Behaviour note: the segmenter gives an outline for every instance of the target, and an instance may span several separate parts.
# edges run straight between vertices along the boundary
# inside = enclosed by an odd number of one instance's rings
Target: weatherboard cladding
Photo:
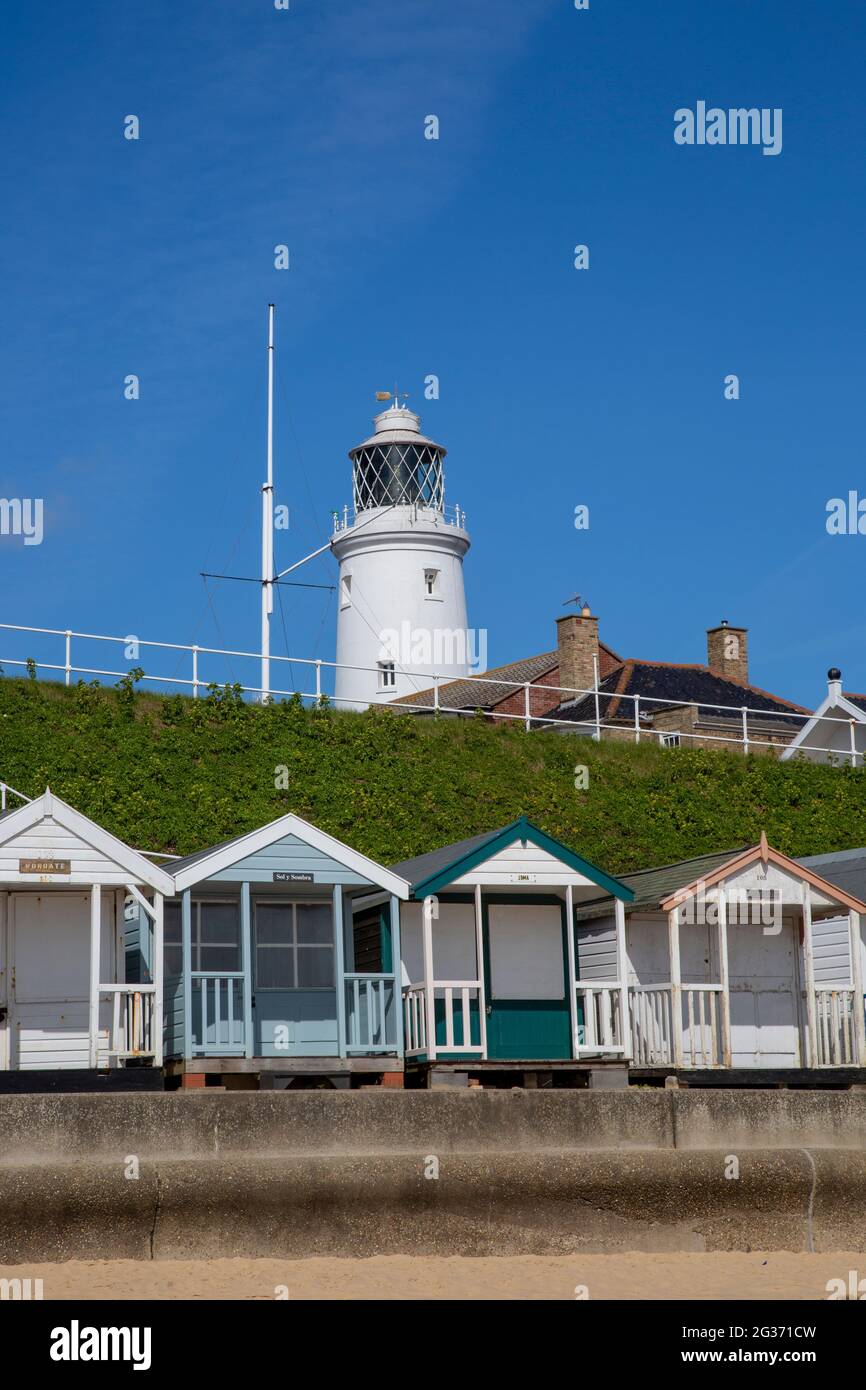
[[[739,722],[744,703],[751,711],[766,712],[796,733],[803,724],[796,713],[809,713],[800,707],[751,685],[745,685],[715,674],[708,667],[699,665],[679,665],[629,659],[619,668],[601,680],[598,690],[602,696],[641,696],[641,711],[644,715],[657,714],[670,706],[656,701],[698,705],[699,718],[718,720],[729,719]],[[573,702],[566,702],[552,707],[545,716],[571,722],[595,723],[596,701],[594,693]],[[602,698],[600,702],[600,718],[605,724],[617,720],[634,723],[634,699]],[[734,707],[718,710],[717,705]]]
[[[272,882],[274,873],[312,874],[315,882],[329,885],[362,886],[371,884],[371,880],[360,875],[323,852],[305,843],[296,835],[290,834],[250,854],[245,855],[228,867],[206,876],[206,882],[236,882],[241,879],[256,882]],[[204,856],[191,856],[187,861],[181,861],[183,868]],[[298,889],[302,884],[287,882],[286,889]],[[172,872],[178,872],[178,862],[172,862]]]
[[[410,880],[412,897],[420,898],[458,881],[470,882],[471,871],[486,864],[518,841],[533,846],[560,861],[562,865],[595,883],[601,888],[608,887],[619,896],[630,900],[631,892],[616,879],[549,836],[523,816],[512,823],[496,831],[446,847],[430,856],[421,856],[419,861],[410,861],[391,870]],[[408,870],[414,862],[422,866],[422,877],[409,876]],[[429,861],[436,859],[436,866],[430,870]],[[423,874],[424,862],[428,860],[428,871]]]

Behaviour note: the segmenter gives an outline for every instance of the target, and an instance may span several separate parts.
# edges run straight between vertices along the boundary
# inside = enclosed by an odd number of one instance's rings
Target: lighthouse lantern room
[[[432,675],[449,680],[468,674],[472,658],[467,620],[462,563],[470,544],[462,509],[445,507],[443,462],[446,449],[420,433],[420,417],[396,400],[374,419],[375,433],[349,452],[353,468],[353,509],[337,517],[331,547],[340,564],[335,697],[337,708],[364,708],[370,704],[392,702],[433,685]]]

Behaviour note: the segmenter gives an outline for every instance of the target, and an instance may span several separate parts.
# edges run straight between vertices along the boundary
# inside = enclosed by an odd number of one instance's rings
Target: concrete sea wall
[[[866,1249],[866,1094],[843,1092],[749,1091],[354,1092],[0,1096],[0,1264],[83,1258],[203,1258],[226,1256],[366,1255],[393,1253],[482,1255],[627,1250]]]

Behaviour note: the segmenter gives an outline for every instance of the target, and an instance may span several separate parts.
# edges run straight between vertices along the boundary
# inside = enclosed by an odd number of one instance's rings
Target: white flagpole
[[[274,304],[269,304],[268,309],[268,405],[267,428],[267,480],[262,489],[262,616],[261,639],[261,699],[264,704],[270,697],[270,616],[273,610],[273,580],[274,576],[273,549],[273,395],[274,373]]]

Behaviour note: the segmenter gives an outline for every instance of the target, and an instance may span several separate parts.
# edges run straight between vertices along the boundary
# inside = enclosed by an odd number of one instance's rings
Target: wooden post
[[[623,1060],[630,1060],[632,1056],[632,1032],[629,1008],[629,963],[626,938],[626,926],[625,905],[620,898],[615,898],[615,907],[617,950],[617,967],[620,984],[620,1006],[623,1048]]]
[[[671,984],[671,1015],[673,1062],[679,1069],[684,1063],[682,1017],[682,988],[679,935],[679,915],[678,908],[673,908],[668,914],[669,949]]]
[[[93,1070],[98,1067],[100,958],[101,938],[101,887],[99,883],[92,883],[90,893],[90,985],[89,1008],[89,1065]]]
[[[241,882],[241,958],[244,977],[243,984],[244,1034],[244,1054],[248,1059],[254,1056],[254,1042],[252,1012],[252,977],[253,971],[252,956],[251,892],[249,880]]]
[[[567,944],[569,1009],[571,1023],[573,1056],[576,1060],[580,1056],[579,1025],[576,994],[577,970],[575,943],[575,928],[573,894],[573,885],[569,882],[566,886],[566,922]]]
[[[718,934],[720,981],[722,988],[721,1013],[722,1048],[723,1065],[729,1069],[732,1065],[732,1053],[728,943],[727,902],[724,890],[721,885],[717,891],[718,909]]]
[[[404,1057],[404,1025],[402,991],[402,954],[400,920],[400,900],[394,895],[390,897],[390,924],[392,967],[394,978],[394,999],[396,1030],[396,1050],[399,1057]]]
[[[486,1021],[487,1011],[483,940],[483,914],[482,891],[480,884],[476,884],[474,897],[476,946],[477,976],[479,984],[479,1003],[480,1041],[482,1049],[482,1059],[487,1060],[487,1042]]]
[[[341,884],[334,884],[332,889],[334,928],[337,1026],[338,1042],[338,1055],[342,1058],[347,1057],[346,1018],[346,994],[344,940],[343,901]]]
[[[154,892],[154,915],[151,931],[153,945],[151,968],[151,977],[154,987],[152,1018],[153,1037],[152,1042],[154,1051],[153,1064],[158,1067],[162,1066],[164,1053],[163,1024],[163,985],[164,963],[163,929],[164,909],[162,893]]]
[[[422,900],[422,950],[424,965],[425,1005],[427,1024],[427,1055],[429,1060],[435,1060],[436,1054],[435,1009],[432,933],[432,905],[429,898]]]
[[[192,1013],[192,963],[191,892],[188,888],[182,894],[182,952],[184,1029],[183,1044],[183,1059],[191,1059],[193,1054]],[[206,1039],[202,1038],[202,1051]]]
[[[804,956],[806,979],[807,1024],[809,1054],[808,1065],[813,1068],[818,1066],[817,1029],[811,906],[811,888],[808,882],[804,882],[802,887],[804,936]]]
[[[866,1067],[866,1016],[864,1014],[863,978],[861,947],[861,919],[858,913],[851,911],[849,915],[849,925],[852,959],[852,976],[855,1048],[859,1067]]]

